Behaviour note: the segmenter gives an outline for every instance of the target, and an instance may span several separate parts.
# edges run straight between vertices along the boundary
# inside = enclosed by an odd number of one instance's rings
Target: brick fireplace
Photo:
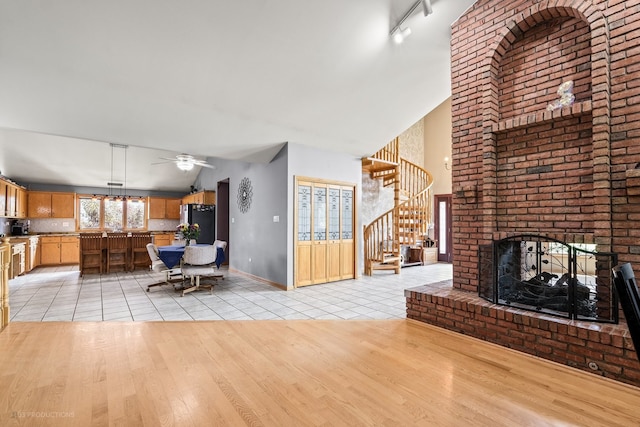
[[[480,0],[452,25],[453,215],[453,282],[407,290],[407,317],[431,323],[640,387],[640,366],[622,314],[620,324],[600,324],[583,320],[553,318],[545,314],[495,305],[478,297],[480,278],[480,249],[496,241],[524,234],[541,235],[570,244],[594,244],[597,251],[617,253],[619,262],[631,262],[640,273],[640,169],[636,169],[640,158],[640,6],[617,0],[546,0],[538,1]],[[567,80],[573,80],[574,103],[548,112],[547,105],[558,99],[557,88]]]

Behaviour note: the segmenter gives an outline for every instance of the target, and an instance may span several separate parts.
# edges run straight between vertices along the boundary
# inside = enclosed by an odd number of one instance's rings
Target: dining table
[[[169,245],[167,246],[158,246],[158,256],[165,265],[170,269],[178,265],[184,253],[185,247],[184,245]]]
[[[169,245],[165,246],[158,246],[158,256],[169,269],[173,268],[179,265],[185,250],[185,245]],[[224,249],[219,247],[217,250],[216,258],[215,262],[218,268],[225,259]],[[200,244],[193,244],[193,246],[210,246],[210,244],[202,243]]]
[[[167,267],[171,269],[179,265],[182,258],[184,254],[185,249],[185,245],[169,245],[165,246],[158,246],[158,256]],[[202,243],[200,244],[191,244],[194,246],[210,246],[210,244]]]

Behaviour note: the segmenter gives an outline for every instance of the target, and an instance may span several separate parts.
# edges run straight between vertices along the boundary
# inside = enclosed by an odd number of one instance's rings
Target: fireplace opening
[[[495,241],[490,245],[482,245],[479,250],[479,267],[480,277],[479,296],[497,304],[573,319],[618,323],[617,301],[613,283],[612,268],[618,263],[616,254],[597,251],[595,245],[567,243],[544,236],[532,235],[521,235]]]

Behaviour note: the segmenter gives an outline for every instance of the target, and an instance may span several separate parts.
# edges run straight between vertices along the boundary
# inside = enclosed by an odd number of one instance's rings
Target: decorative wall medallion
[[[251,182],[248,177],[244,177],[239,185],[237,197],[237,201],[238,207],[242,213],[248,212],[250,208],[253,194]]]

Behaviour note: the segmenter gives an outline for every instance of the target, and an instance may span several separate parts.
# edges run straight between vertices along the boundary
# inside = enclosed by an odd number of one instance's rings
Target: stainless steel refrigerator
[[[181,205],[181,223],[198,224],[200,229],[200,234],[197,240],[197,243],[213,244],[215,240],[215,205],[207,205],[190,204],[186,205]]]

